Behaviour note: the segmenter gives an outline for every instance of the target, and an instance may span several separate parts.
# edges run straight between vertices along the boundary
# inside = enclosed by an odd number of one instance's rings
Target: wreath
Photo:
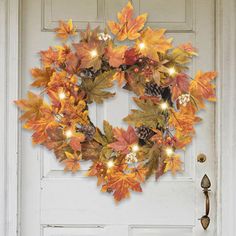
[[[59,27],[55,29],[56,36],[63,41],[61,45],[51,47],[47,50],[40,52],[42,68],[32,68],[31,73],[34,80],[31,86],[41,88],[40,96],[28,91],[28,99],[17,100],[16,103],[24,112],[20,119],[25,121],[24,128],[34,131],[31,139],[34,144],[40,144],[53,151],[59,161],[65,163],[65,171],[78,172],[82,161],[91,161],[92,165],[87,172],[86,176],[96,176],[102,192],[113,193],[114,198],[117,202],[130,196],[130,191],[142,192],[141,184],[154,174],[158,178],[170,170],[174,174],[181,170],[182,163],[178,150],[183,150],[192,140],[195,133],[194,125],[202,120],[195,114],[205,107],[204,100],[215,101],[215,87],[212,82],[216,76],[216,72],[198,72],[193,79],[186,73],[188,64],[197,53],[195,48],[189,42],[176,47],[172,47],[172,39],[165,36],[165,29],[155,29],[144,27],[147,17],[147,13],[134,17],[133,5],[129,2],[118,15],[118,22],[108,21],[108,27],[114,37],[109,36],[107,29],[102,32],[99,28],[92,30],[89,25],[86,30],[80,32],[80,39],[76,41],[77,31],[71,20],[67,22],[61,21]],[[89,117],[88,105],[92,103],[103,103],[105,99],[112,98],[116,94],[108,91],[116,83],[124,89],[134,93],[134,102],[138,105],[124,120],[129,125],[127,130],[112,127],[107,121],[103,122],[103,131],[94,126]],[[124,44],[129,39],[129,46]]]

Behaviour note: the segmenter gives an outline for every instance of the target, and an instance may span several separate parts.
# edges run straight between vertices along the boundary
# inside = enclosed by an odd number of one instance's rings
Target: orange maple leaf
[[[216,78],[217,74],[216,72],[208,72],[204,73],[200,71],[196,74],[195,79],[191,81],[190,86],[190,92],[191,96],[194,100],[199,108],[203,108],[205,107],[204,103],[204,99],[208,100],[209,101],[216,101],[215,89],[215,85],[211,83],[215,78]]]
[[[107,47],[106,50],[105,54],[109,61],[109,64],[113,67],[118,67],[122,64],[124,63],[124,59],[125,51],[126,51],[128,47],[127,46],[123,46],[113,47],[113,44],[110,42]]]
[[[113,130],[114,136],[117,141],[108,145],[108,146],[117,151],[119,151],[123,154],[128,154],[132,145],[138,142],[138,138],[133,127],[129,126],[126,132],[123,128],[114,128]]]
[[[141,15],[134,19],[133,18],[134,9],[131,3],[129,1],[128,3],[122,10],[122,11],[117,14],[117,17],[119,21],[119,23],[117,23],[113,21],[108,21],[108,25],[111,31],[114,35],[116,35],[117,40],[122,41],[123,41],[128,38],[130,40],[134,40],[141,36],[140,35],[139,31],[143,28],[147,18],[147,14],[146,13]]]
[[[69,19],[67,23],[63,21],[60,21],[59,23],[59,27],[55,29],[56,35],[59,38],[64,40],[68,39],[68,37],[73,36],[74,36],[78,33],[76,33],[76,28],[73,24],[72,19]]]
[[[182,161],[180,160],[180,156],[175,154],[175,155],[168,157],[164,160],[164,162],[166,165],[164,171],[164,172],[171,171],[173,175],[177,174],[175,173],[182,170],[181,165],[182,167]]]
[[[67,159],[66,159],[62,162],[66,165],[64,170],[67,171],[71,171],[73,173],[77,172],[80,168],[80,159],[82,158],[75,153],[74,154],[67,152],[65,152]]]
[[[25,129],[29,129],[34,131],[33,135],[32,136],[32,143],[35,144],[41,144],[48,140],[48,130],[56,127],[58,127],[58,125],[55,121],[55,120],[54,116],[50,113],[47,113],[45,110],[42,117],[36,120],[28,120],[24,126]]]
[[[80,151],[81,149],[81,141],[82,143],[85,139],[85,135],[79,132],[77,133],[75,133],[70,140],[70,144],[71,148],[75,151]]]
[[[141,182],[145,182],[146,178],[146,175],[148,170],[147,168],[142,165],[144,164],[139,164],[136,168],[132,168],[132,173],[135,173],[136,180]]]
[[[43,99],[39,96],[35,94],[32,92],[28,92],[28,99],[23,99],[16,101],[15,102],[20,109],[25,112],[20,118],[22,120],[35,120],[41,118],[43,115],[42,109],[40,108],[49,109],[48,105],[44,103]]]
[[[130,190],[138,192],[142,192],[142,189],[139,182],[136,179],[136,174],[134,173],[125,174],[121,172],[116,172],[118,173],[113,173],[109,176],[108,181],[107,183],[102,186],[102,190],[100,191],[107,192],[113,191],[114,192],[113,194],[114,198],[117,202],[121,201],[121,200],[129,197],[130,195]]]
[[[180,107],[182,108],[178,111],[174,111],[173,109],[170,109],[170,113],[169,124],[170,126],[175,128],[177,134],[178,133],[179,133],[183,135],[193,134],[195,133],[194,124],[195,124],[201,121],[201,120],[199,117],[195,116],[195,112],[192,110],[190,110],[185,107]]]
[[[50,68],[50,67],[43,69],[37,68],[33,68],[31,71],[31,73],[35,80],[31,85],[34,87],[46,87],[48,84],[50,80],[52,75],[55,71],[55,70]]]
[[[141,37],[137,40],[136,45],[136,50],[142,55],[156,61],[159,61],[159,57],[158,53],[165,53],[168,49],[172,48],[172,44],[171,43],[172,39],[167,39],[164,35],[166,30],[165,29],[161,29],[153,30],[149,27],[148,27],[141,33]]]
[[[49,49],[44,51],[40,51],[41,61],[44,67],[51,67],[53,64],[57,62],[58,56],[58,52],[51,47],[49,47]]]
[[[101,67],[101,62],[102,64],[101,58],[104,53],[104,47],[100,42],[92,41],[90,42],[82,42],[77,44],[73,44],[77,52],[77,55],[81,61],[80,68],[84,69],[85,68],[89,68],[93,67],[95,70],[99,70]]]
[[[106,178],[107,172],[107,165],[104,164],[104,162],[95,162],[89,169],[87,173],[86,172],[86,176],[96,176],[98,180],[97,183],[98,186],[102,184],[104,181],[105,176]]]

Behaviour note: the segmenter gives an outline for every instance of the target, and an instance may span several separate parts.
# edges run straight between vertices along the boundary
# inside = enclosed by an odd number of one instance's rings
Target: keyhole
[[[201,163],[204,163],[206,160],[206,155],[204,154],[199,154],[197,157],[197,161]]]

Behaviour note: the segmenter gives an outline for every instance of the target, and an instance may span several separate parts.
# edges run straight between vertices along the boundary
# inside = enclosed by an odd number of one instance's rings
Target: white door
[[[86,167],[77,175],[65,174],[52,153],[31,145],[30,133],[23,130],[20,138],[21,152],[21,194],[20,199],[21,205],[20,218],[21,236],[129,236],[216,236],[216,157],[214,143],[214,132],[215,126],[214,107],[211,103],[206,111],[199,114],[205,120],[197,128],[197,136],[192,144],[187,150],[183,158],[184,164],[184,172],[175,177],[169,176],[164,176],[157,182],[150,180],[144,185],[142,194],[132,194],[131,198],[118,205],[115,204],[111,196],[100,192],[96,185],[96,179],[83,177]],[[126,4],[127,0],[23,0],[21,9],[22,25],[21,53],[22,77],[21,82],[22,96],[25,96],[31,80],[29,69],[40,65],[37,52],[57,43],[52,32],[57,25],[59,20],[72,18],[79,28],[85,28],[88,21],[93,26],[99,25],[103,28],[105,24],[104,19],[115,19],[116,13]],[[198,69],[205,71],[214,69],[214,0],[133,0],[136,12],[149,12],[149,24],[153,27],[163,27],[169,29],[169,34],[175,38],[175,44],[182,42],[192,42],[199,50],[199,57],[195,59],[191,67],[192,74]],[[126,91],[119,90],[115,99],[106,103],[102,106],[92,107],[91,112],[94,123],[101,127],[103,119],[110,121],[113,125],[122,126],[121,119],[127,115],[131,106],[129,97]],[[211,223],[208,230],[204,231],[198,219],[205,213],[205,198],[200,185],[202,178],[207,173],[212,183],[210,196],[211,206],[210,213]],[[206,154],[207,160],[203,163],[197,162],[197,156],[200,152]]]

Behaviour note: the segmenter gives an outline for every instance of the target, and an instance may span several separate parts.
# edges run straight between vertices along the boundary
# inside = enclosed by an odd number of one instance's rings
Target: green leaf
[[[140,99],[134,98],[134,100],[138,107],[142,109],[142,110],[131,109],[132,113],[123,119],[126,122],[131,125],[138,126],[144,125],[150,128],[156,128],[157,126],[161,127],[164,126],[165,116],[164,118],[163,112],[160,108],[159,104],[155,104],[151,101],[149,100],[145,101]]]
[[[88,99],[88,103],[96,102],[97,103],[103,103],[104,99],[106,99],[114,96],[116,94],[104,90],[113,87],[113,76],[115,72],[116,71],[109,71],[101,74],[94,79],[90,78],[85,78],[82,82],[82,86],[84,89],[87,95]]]
[[[101,146],[106,146],[108,144],[107,141],[106,137],[102,134],[100,130],[97,128],[95,133],[94,136],[94,140],[99,143],[103,145]]]
[[[149,150],[149,151],[147,155],[148,162],[145,164],[145,168],[146,166],[148,170],[146,174],[146,179],[150,178],[151,175],[156,172],[159,166],[159,161],[161,156],[161,152],[159,148],[155,145]]]
[[[113,142],[114,140],[113,128],[109,123],[109,122],[104,120],[103,122],[103,126],[104,132],[108,142],[109,143]]]

